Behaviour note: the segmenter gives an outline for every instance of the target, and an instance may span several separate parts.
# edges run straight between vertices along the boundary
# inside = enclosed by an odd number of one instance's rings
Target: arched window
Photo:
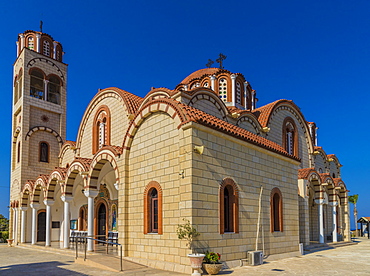
[[[17,147],[17,163],[21,162],[20,161],[20,158],[21,144],[22,143],[18,142]]]
[[[219,81],[219,96],[222,101],[227,102],[227,82],[226,78],[221,78]]]
[[[47,162],[48,164],[49,160],[49,147],[48,143],[44,142],[40,142],[39,149],[39,162]]]
[[[241,105],[242,103],[242,99],[241,86],[240,82],[236,82],[236,103]]]
[[[293,155],[297,155],[298,153],[298,143],[297,130],[294,121],[290,118],[289,117],[284,120],[283,127],[283,144],[285,149],[289,154]]]
[[[98,110],[95,116],[93,126],[93,144],[92,151],[94,155],[100,148],[101,148],[105,145],[110,145],[110,112],[108,107],[104,105],[98,109]]]
[[[271,193],[270,199],[271,225],[271,232],[282,232],[283,230],[283,210],[282,195],[279,189],[278,188],[274,188]]]
[[[30,96],[33,97],[40,99],[44,99],[44,76],[42,72],[36,69],[35,69],[31,71],[31,77],[30,92]]]
[[[234,181],[229,178],[225,178],[220,186],[219,195],[219,210],[220,230],[220,234],[224,234],[226,232],[230,232],[239,233],[239,218],[238,220],[239,215],[238,202],[238,190],[236,185]]]
[[[49,41],[45,40],[44,39],[43,46],[43,54],[49,57],[50,57],[50,45]]]
[[[61,84],[60,79],[54,76],[51,76],[49,79],[48,86],[48,90],[47,101],[57,104],[60,104],[60,88]]]
[[[33,37],[29,37],[27,41],[28,46],[27,44],[27,46],[30,50],[34,50],[34,38]]]
[[[163,234],[162,217],[162,190],[159,184],[155,181],[151,181],[147,186],[144,192],[144,234],[152,233]]]

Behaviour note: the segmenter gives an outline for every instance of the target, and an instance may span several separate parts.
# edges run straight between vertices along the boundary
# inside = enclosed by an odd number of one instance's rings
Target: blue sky
[[[12,72],[12,66],[15,60],[17,35],[29,29],[39,31],[39,21],[44,20],[43,31],[62,43],[65,52],[64,61],[69,64],[68,85],[67,140],[75,140],[78,127],[85,108],[98,89],[114,86],[144,97],[151,87],[166,87],[173,89],[181,80],[194,71],[205,67],[208,59],[216,59],[219,52],[228,56],[224,63],[225,69],[242,73],[256,91],[260,106],[278,99],[291,99],[298,105],[308,121],[314,121],[318,125],[319,143],[328,154],[336,154],[342,164],[342,177],[351,194],[359,193],[359,216],[370,216],[367,200],[370,180],[366,176],[369,171],[370,158],[368,118],[370,59],[370,2],[366,0],[352,2],[339,0],[289,1],[221,1],[217,0],[159,1],[140,0],[132,1],[83,1],[79,0],[51,2],[39,4],[29,1],[3,1],[0,9],[1,35],[0,58],[0,89],[3,97],[0,104],[3,115],[0,156],[3,162],[0,168],[1,175],[0,214],[7,215],[9,202]]]

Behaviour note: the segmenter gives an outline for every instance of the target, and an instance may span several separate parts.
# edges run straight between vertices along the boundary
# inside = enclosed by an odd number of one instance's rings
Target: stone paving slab
[[[341,247],[333,249],[314,252],[306,255],[273,261],[267,261],[262,265],[253,267],[247,266],[221,271],[219,275],[229,275],[233,276],[250,275],[321,275],[370,275],[370,240],[364,238],[360,238],[355,241],[358,245]],[[154,269],[143,266],[137,265],[132,270],[121,272],[114,272],[80,264],[74,262],[74,256],[65,254],[55,251],[50,251],[33,248],[9,247],[5,245],[0,245],[0,275],[20,275],[24,276],[33,275],[70,275],[74,276],[81,275],[89,275],[94,276],[103,275],[127,275],[132,276],[149,275],[154,276],[187,275],[183,274]]]

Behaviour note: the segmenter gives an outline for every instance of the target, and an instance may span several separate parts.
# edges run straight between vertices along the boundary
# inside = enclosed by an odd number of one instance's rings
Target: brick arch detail
[[[89,182],[87,187],[85,188],[94,189],[98,189],[98,183],[97,183],[99,176],[100,172],[103,167],[107,162],[110,163],[115,173],[116,179],[116,183],[119,183],[120,179],[117,163],[113,153],[107,150],[104,150],[94,157],[90,166],[89,176]]]
[[[62,195],[71,196],[72,196],[73,188],[75,180],[78,174],[85,173],[87,173],[86,169],[84,167],[79,161],[72,163],[68,170],[66,175],[66,179],[65,183],[61,184],[61,187]]]
[[[261,135],[260,131],[261,127],[260,127],[258,122],[258,126],[256,122],[256,121],[251,118],[248,116],[241,116],[243,117],[239,118],[236,124],[236,125],[240,127],[240,125],[242,122],[246,122],[250,123],[255,130],[257,135]]]
[[[145,119],[154,113],[160,112],[168,114],[175,122],[179,130],[182,124],[186,120],[185,116],[179,108],[174,106],[173,103],[167,102],[163,99],[158,99],[143,106],[141,110],[137,114],[133,121],[130,124],[124,139],[123,146],[124,150],[129,150],[132,143],[134,137],[139,127]]]
[[[223,120],[227,121],[227,112],[226,112],[224,103],[213,93],[209,93],[201,92],[193,96],[188,105],[191,106],[193,106],[197,101],[204,100],[210,101],[213,105],[214,104],[217,109],[220,113]]]
[[[41,126],[37,126],[32,128],[27,132],[27,133],[25,137],[25,141],[26,140],[34,133],[38,131],[44,131],[50,133],[57,139],[58,143],[62,146],[63,144],[63,140],[61,136],[54,130],[48,127]]]
[[[300,111],[293,108],[294,104],[290,104],[289,106],[287,105],[280,105],[274,108],[272,112],[271,112],[266,124],[267,126],[272,119],[278,112],[282,110],[286,110],[290,112],[292,115],[298,122],[301,128],[305,129],[305,136],[307,147],[311,153],[312,151],[313,153],[313,146],[311,138],[309,135],[310,131],[309,133],[308,125],[305,120],[303,115]]]
[[[48,58],[40,57],[32,59],[27,63],[26,67],[31,67],[30,70],[37,67],[34,67],[35,64],[39,62],[44,62],[50,65],[54,68],[56,68],[57,72],[60,74],[60,78],[64,80],[65,80],[65,77],[62,71],[58,66],[58,65]]]

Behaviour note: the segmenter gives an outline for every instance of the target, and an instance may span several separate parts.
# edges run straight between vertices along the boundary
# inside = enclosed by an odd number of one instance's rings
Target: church
[[[103,88],[92,98],[83,115],[75,141],[66,141],[67,65],[63,61],[63,45],[46,33],[28,30],[18,35],[16,60],[14,64],[13,86],[10,203],[10,235],[16,244],[28,243],[49,246],[54,242],[64,249],[70,248],[71,232],[82,232],[90,236],[102,236],[114,233],[123,248],[123,256],[130,260],[158,268],[186,273],[190,269],[187,254],[191,253],[184,240],[179,240],[176,233],[177,226],[187,218],[200,234],[195,243],[195,251],[201,253],[207,250],[221,253],[223,262],[233,268],[251,251],[262,250],[265,256],[298,256],[300,244],[327,243],[350,240],[348,190],[341,177],[341,163],[335,154],[328,154],[317,142],[317,127],[315,123],[307,121],[300,109],[293,101],[283,99],[258,107],[256,92],[242,74],[223,69],[221,56],[219,68],[206,67],[187,75],[174,89],[153,88],[143,98],[116,87]],[[88,241],[88,250],[94,250],[93,241]]]

